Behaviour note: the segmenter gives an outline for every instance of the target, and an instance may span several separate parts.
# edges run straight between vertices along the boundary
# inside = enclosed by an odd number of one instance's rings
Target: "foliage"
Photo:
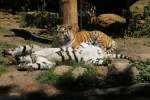
[[[0,32],[9,32],[9,30],[1,26],[0,27]]]
[[[143,36],[150,37],[150,33],[149,35],[150,31],[150,25],[149,27],[150,21],[150,2],[148,5],[144,7],[144,11],[143,14],[139,14],[136,12],[132,12],[132,13],[129,20],[129,25],[126,31],[126,35],[133,37],[142,37]],[[143,21],[143,24],[139,25],[139,21]]]
[[[78,85],[83,88],[96,87],[98,85],[98,81],[96,69],[92,68],[94,67],[88,66],[90,67],[86,66],[87,70],[84,74],[77,79],[77,85]]]
[[[5,49],[11,48],[15,46],[10,44],[9,44],[5,42],[0,41],[0,52],[1,52]],[[0,65],[4,65],[5,63],[4,56],[3,58],[2,54],[0,54]]]
[[[95,69],[89,65],[83,65],[83,63],[78,63],[72,62],[73,66],[74,67],[67,72],[60,76],[61,75],[56,75],[54,72],[54,68],[51,69],[42,73],[36,78],[39,82],[51,84],[59,85],[67,87],[72,87],[73,84],[75,84],[77,85],[73,87],[87,88],[96,86],[97,82],[96,81],[97,79],[96,78],[97,74]],[[72,71],[76,68],[79,67],[87,68],[87,70],[83,75],[78,77],[77,79],[72,75]]]
[[[6,65],[6,63],[4,58],[0,53],[0,77],[3,73],[7,72]],[[1,51],[7,48],[13,47],[13,45],[11,45],[5,42],[0,41],[0,51]]]
[[[119,54],[123,53],[124,50],[121,48],[117,48],[116,51],[117,54]]]
[[[6,66],[5,65],[1,65],[0,63],[0,76],[4,73],[8,72],[7,71]]]
[[[52,69],[54,68],[50,69],[39,74],[39,76],[35,79],[42,83],[55,84],[58,82],[58,78],[60,77],[55,74],[54,74],[53,70],[55,69]]]
[[[2,41],[0,41],[0,51],[4,49],[6,49],[14,47],[15,46]]]
[[[37,11],[39,12],[29,12],[21,16],[21,18],[20,18],[22,22],[22,25],[26,27],[28,26],[41,28],[45,28],[50,30],[51,32],[51,28],[57,25],[58,23],[58,15],[59,14],[50,12],[42,11],[43,12]]]
[[[145,61],[146,62],[142,61],[137,61],[133,62],[132,66],[135,66],[139,71],[140,72],[139,75],[138,75],[135,77],[134,78],[135,83],[140,83],[138,82],[142,83],[140,82],[144,83],[145,82],[150,82],[150,69],[148,67],[150,64],[149,60]]]
[[[58,2],[58,0],[23,0],[21,3],[20,0],[1,0],[0,2],[1,8],[7,9],[11,12],[16,11],[31,11],[36,10],[41,11],[50,10],[50,8],[54,9],[58,9],[55,7]]]

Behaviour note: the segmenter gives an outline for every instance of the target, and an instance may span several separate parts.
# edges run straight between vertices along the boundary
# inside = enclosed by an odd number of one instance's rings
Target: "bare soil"
[[[150,38],[128,38],[124,39],[118,39],[116,40],[118,44],[118,48],[123,51],[123,52],[129,56],[130,56],[134,59],[138,59],[145,60],[150,59]]]
[[[62,91],[52,85],[38,83],[35,79],[40,72],[43,72],[41,71],[30,71],[32,72],[24,71],[20,71],[16,70],[15,65],[11,66],[8,66],[8,72],[3,74],[0,77],[0,100],[32,100],[36,99],[45,100],[55,100],[59,99],[64,100],[75,100],[82,99],[89,100],[90,98],[83,96],[82,96],[79,94]],[[136,59],[144,59],[149,58],[150,60],[150,38],[129,38],[125,39],[116,39],[119,49],[128,55],[135,58]],[[12,28],[18,28],[20,23],[17,15],[12,15],[8,13],[0,12],[0,27],[9,29]],[[19,45],[19,44],[24,42],[25,40],[22,38],[18,37],[14,37],[8,36],[12,34],[10,31],[0,31],[0,40],[8,43],[11,44]]]

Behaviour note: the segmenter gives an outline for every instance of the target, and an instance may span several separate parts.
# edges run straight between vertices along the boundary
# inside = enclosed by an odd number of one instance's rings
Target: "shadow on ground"
[[[22,94],[21,96],[10,96],[9,93],[14,87],[15,86],[7,86],[5,87],[0,87],[0,100],[113,100],[111,99],[116,100],[150,100],[150,95],[149,97],[150,89],[150,88],[143,88],[143,90],[137,91],[130,95],[125,94],[123,95],[114,95],[110,94],[104,95],[97,95],[91,94],[93,95],[87,94],[84,93],[86,92],[70,92],[64,91],[63,93],[51,96],[50,96],[46,94],[42,91],[40,90],[32,92]]]

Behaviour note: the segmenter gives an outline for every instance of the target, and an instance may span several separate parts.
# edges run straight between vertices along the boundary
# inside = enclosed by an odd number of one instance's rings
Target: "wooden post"
[[[77,4],[77,0],[59,0],[60,13],[59,11],[60,15],[60,23],[62,24],[71,25],[74,31],[78,31],[78,19]]]

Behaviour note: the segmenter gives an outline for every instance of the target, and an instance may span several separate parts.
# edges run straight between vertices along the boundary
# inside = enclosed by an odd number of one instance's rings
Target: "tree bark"
[[[71,28],[75,31],[79,30],[78,29],[78,19],[77,4],[77,0],[59,0],[60,13],[59,11],[60,15],[60,23],[63,24],[69,25],[73,27]]]

